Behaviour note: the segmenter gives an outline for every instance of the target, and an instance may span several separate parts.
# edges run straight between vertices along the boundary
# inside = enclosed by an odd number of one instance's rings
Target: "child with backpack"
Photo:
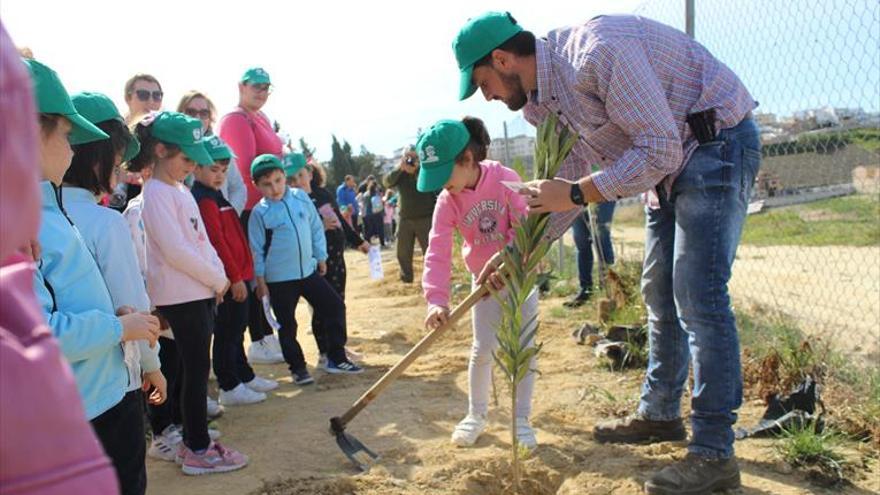
[[[273,155],[265,154],[255,158],[251,166],[252,181],[264,197],[253,207],[248,226],[256,280],[257,297],[261,298],[269,296],[272,308],[280,324],[279,337],[283,354],[297,385],[312,384],[314,380],[308,371],[302,349],[296,338],[297,324],[294,311],[301,296],[305,298],[324,322],[327,359],[326,372],[336,374],[362,373],[363,369],[347,359],[344,347],[345,325],[345,306],[340,296],[323,277],[327,270],[327,252],[323,222],[308,195],[300,189],[287,187],[286,174],[281,161]]]

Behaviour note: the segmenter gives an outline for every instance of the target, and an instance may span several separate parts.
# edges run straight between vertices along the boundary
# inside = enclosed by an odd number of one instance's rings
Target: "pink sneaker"
[[[187,448],[183,459],[182,468],[183,473],[187,475],[198,475],[227,472],[237,470],[245,467],[248,463],[248,458],[244,455],[234,450],[225,448],[218,442],[213,442],[204,453],[198,454]]]
[[[178,466],[182,466],[187,453],[188,449],[183,441],[178,444],[174,460]]]

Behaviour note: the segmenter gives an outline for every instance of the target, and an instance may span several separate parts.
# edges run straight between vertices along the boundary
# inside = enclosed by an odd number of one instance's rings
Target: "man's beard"
[[[505,103],[511,111],[517,111],[524,107],[527,102],[527,96],[524,90],[520,76],[516,74],[507,75],[503,74],[499,71],[498,73],[504,86],[510,95]]]

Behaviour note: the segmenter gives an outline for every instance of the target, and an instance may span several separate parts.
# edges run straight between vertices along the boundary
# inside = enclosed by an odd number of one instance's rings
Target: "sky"
[[[457,101],[458,71],[450,43],[465,20],[489,10],[508,10],[526,28],[540,34],[562,25],[581,22],[601,13],[631,13],[641,0],[578,2],[545,0],[539,10],[528,0],[488,1],[445,0],[440,2],[338,1],[331,0],[298,2],[258,1],[152,0],[148,2],[89,0],[59,2],[40,0],[1,0],[0,16],[16,45],[30,47],[36,58],[56,70],[69,91],[100,91],[112,97],[124,114],[123,84],[133,73],[144,72],[157,76],[165,91],[164,108],[174,110],[183,92],[196,88],[210,96],[222,114],[233,108],[238,98],[237,83],[247,66],[263,66],[271,76],[274,88],[263,110],[297,141],[302,135],[321,160],[330,160],[331,134],[349,141],[356,153],[362,144],[374,153],[390,155],[393,150],[415,141],[417,131],[442,118],[458,118],[469,114],[485,119],[493,136],[501,135],[502,121],[517,116],[498,102],[488,103],[477,95],[465,102]]]
[[[274,88],[264,111],[297,141],[302,135],[324,161],[330,159],[331,134],[349,141],[356,152],[362,145],[377,154],[390,155],[395,149],[415,141],[417,131],[440,119],[474,115],[485,120],[493,137],[500,137],[503,121],[511,122],[517,115],[498,102],[487,103],[479,94],[464,102],[457,101],[458,73],[451,47],[453,37],[468,18],[490,10],[509,10],[525,28],[541,35],[554,28],[579,23],[599,14],[637,12],[684,29],[684,0],[597,0],[586,2],[543,0],[408,2],[371,1],[245,2],[186,0],[48,2],[44,0],[2,0],[0,17],[16,44],[31,48],[35,57],[56,70],[69,91],[100,91],[113,98],[124,114],[123,85],[136,72],[152,73],[163,84],[165,109],[175,109],[181,94],[195,88],[211,96],[222,115],[237,103],[237,81],[248,66],[262,66],[270,73]],[[880,103],[880,4],[874,0],[819,0],[811,2],[700,0],[697,4],[697,38],[738,73],[765,110],[783,114],[824,105],[857,106],[875,110]]]

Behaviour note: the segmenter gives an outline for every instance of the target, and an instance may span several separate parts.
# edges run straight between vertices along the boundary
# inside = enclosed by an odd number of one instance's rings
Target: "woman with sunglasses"
[[[210,136],[214,134],[213,127],[217,115],[216,108],[213,103],[203,92],[192,90],[184,94],[177,107],[177,111],[200,120],[202,124],[203,136]],[[226,180],[220,190],[240,216],[243,212],[247,198],[247,190],[243,178],[236,165],[237,160],[234,156],[226,176]]]
[[[263,68],[255,67],[246,70],[239,82],[239,102],[237,108],[222,117],[218,126],[218,134],[232,149],[237,161],[236,165],[242,177],[250,177],[250,166],[255,157],[264,154],[270,154],[282,159],[283,143],[276,133],[270,120],[261,110],[267,101],[272,88],[269,75]],[[265,321],[261,303],[256,297],[253,291],[249,291],[249,330],[252,343],[247,354],[251,363],[279,363],[284,361],[277,338]],[[242,216],[242,222],[246,232],[251,210],[263,196],[250,180],[245,182],[247,190],[247,198]]]
[[[161,109],[164,94],[160,83],[153,75],[142,73],[138,73],[131,77],[125,84],[124,93],[128,111],[124,118],[124,123],[128,126],[137,121],[142,116],[152,111],[157,111]],[[125,211],[129,201],[140,194],[143,181],[138,173],[120,172],[116,179],[116,185],[109,198],[108,206],[121,212]]]
[[[128,106],[129,111],[125,117],[125,122],[128,126],[139,117],[151,111],[159,111],[162,106],[162,102],[164,94],[161,86],[159,82],[154,76],[147,74],[140,73],[131,77],[125,84],[125,101]]]

